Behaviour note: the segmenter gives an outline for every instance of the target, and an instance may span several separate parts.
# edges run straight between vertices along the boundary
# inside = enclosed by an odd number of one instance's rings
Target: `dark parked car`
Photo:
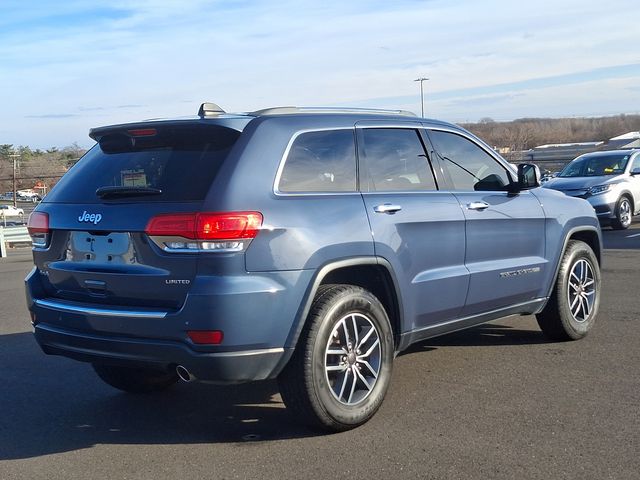
[[[561,341],[585,336],[596,320],[600,296],[601,230],[589,203],[539,186],[539,173],[533,165],[521,164],[517,173],[486,144],[457,126],[400,112],[339,109],[276,108],[243,114],[226,114],[213,104],[202,104],[198,117],[107,126],[90,130],[96,145],[70,170],[38,206],[29,221],[35,266],[25,284],[36,337],[44,352],[90,362],[104,382],[127,392],[149,392],[168,388],[180,378],[225,383],[277,378],[285,405],[307,423],[333,430],[350,429],[368,420],[378,410],[389,384],[394,356],[412,343],[507,316],[535,314],[545,335]]]
[[[568,164],[557,176],[544,183],[544,187],[561,191],[568,195],[586,199],[593,207],[602,224],[610,225],[615,229],[626,229],[631,225],[633,215],[640,213],[640,150],[615,150],[613,151],[597,152],[581,155]]]

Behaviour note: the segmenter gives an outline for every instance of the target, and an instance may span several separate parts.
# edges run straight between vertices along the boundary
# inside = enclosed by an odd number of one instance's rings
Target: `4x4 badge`
[[[79,223],[80,222],[86,222],[90,223],[97,224],[101,221],[102,217],[102,215],[98,213],[94,213],[90,214],[85,210],[78,218]]]

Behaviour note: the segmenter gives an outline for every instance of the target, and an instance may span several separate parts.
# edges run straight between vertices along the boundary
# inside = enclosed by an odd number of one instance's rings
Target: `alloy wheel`
[[[569,306],[571,314],[574,320],[579,323],[585,322],[589,317],[593,309],[596,297],[596,286],[594,276],[593,267],[586,259],[582,258],[572,266],[569,277],[567,293]]]
[[[619,206],[619,216],[620,224],[624,227],[628,227],[631,222],[631,206],[629,200],[623,198]]]
[[[333,397],[344,405],[355,405],[367,398],[374,388],[380,372],[382,355],[379,334],[373,322],[366,316],[360,313],[350,313],[339,320],[333,328],[325,349],[325,374]]]

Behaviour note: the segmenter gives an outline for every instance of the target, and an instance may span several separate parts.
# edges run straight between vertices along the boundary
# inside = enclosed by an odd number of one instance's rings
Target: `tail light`
[[[30,214],[27,225],[28,230],[32,240],[32,245],[38,248],[42,248],[48,245],[50,235],[49,222],[49,217],[47,213],[35,211]]]
[[[251,241],[258,234],[264,218],[260,212],[250,211],[234,212],[198,213],[163,214],[153,217],[148,223],[145,229],[145,233],[150,236],[151,240],[163,250],[171,252],[187,252],[200,251],[223,252],[237,252],[245,250]]]

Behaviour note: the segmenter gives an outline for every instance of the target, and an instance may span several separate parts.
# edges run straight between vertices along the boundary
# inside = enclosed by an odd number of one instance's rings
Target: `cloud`
[[[51,114],[26,115],[24,118],[37,119],[59,119],[76,117],[79,116],[75,114],[61,113],[53,113]]]
[[[455,90],[446,90],[439,92],[434,95],[436,99],[465,95],[473,96],[491,94],[496,94],[502,92],[513,90],[523,91],[563,85],[573,85],[615,78],[627,78],[640,76],[640,63],[635,64],[617,65],[583,71],[578,71],[566,74],[542,77],[536,77],[514,82],[501,83],[479,87]]]
[[[518,92],[509,93],[486,95],[466,97],[459,97],[447,100],[442,104],[448,107],[456,107],[463,106],[468,109],[471,106],[477,107],[480,106],[484,107],[509,102],[519,97],[524,97],[526,93]]]
[[[125,105],[109,106],[99,106],[85,107],[81,106],[77,109],[82,112],[102,112],[115,110],[128,109],[134,109],[145,108],[145,105],[135,104],[123,104]]]
[[[620,92],[602,92],[610,80],[635,78],[640,57],[635,50],[640,38],[632,12],[637,10],[636,1],[612,0],[606,4],[573,0],[523,3],[494,0],[426,1],[327,1],[285,0],[228,1],[116,0],[105,3],[77,0],[61,2],[3,0],[0,13],[0,91],[9,92],[0,112],[0,127],[8,131],[8,142],[46,146],[84,140],[89,126],[138,120],[142,118],[193,114],[201,100],[215,101],[229,111],[243,111],[284,104],[315,105],[344,105],[401,108],[420,111],[419,90],[412,80],[422,75],[431,78],[425,85],[428,111],[447,120],[460,113],[451,102],[466,104],[465,118],[528,116],[527,111],[548,110],[548,115],[574,111],[577,94],[565,87],[564,96],[545,99],[536,94],[576,84],[590,88],[590,95],[580,97],[582,111],[597,113],[617,106]],[[50,123],[36,132],[23,126],[15,117],[49,119]],[[41,112],[82,112],[79,117],[42,117]],[[626,89],[630,105],[639,105],[637,95]]]

